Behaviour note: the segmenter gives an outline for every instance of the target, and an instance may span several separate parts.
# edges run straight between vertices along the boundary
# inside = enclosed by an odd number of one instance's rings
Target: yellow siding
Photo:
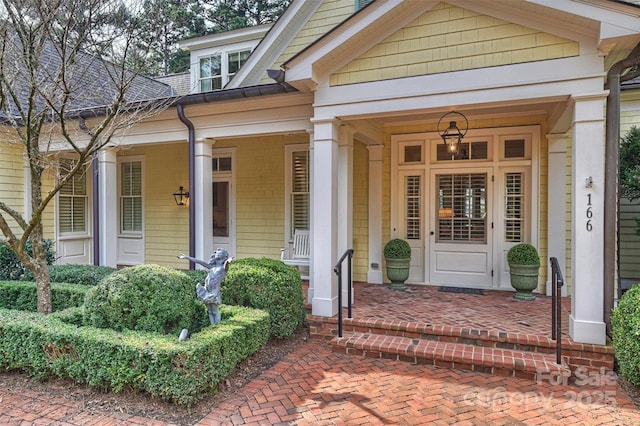
[[[308,143],[308,135],[284,136],[260,137],[216,142],[215,148],[236,147],[236,249],[238,258],[257,257],[280,258],[280,251],[284,243],[284,225],[285,203],[284,185],[285,173],[285,145]]]
[[[0,168],[0,199],[10,207],[24,215],[24,166],[25,164],[22,152],[22,146],[16,143],[0,143],[0,163],[3,165]],[[21,234],[20,230],[15,222],[4,214],[3,215],[7,220],[14,232]]]
[[[632,126],[640,127],[640,89],[633,89],[631,90],[626,90],[622,91],[621,96],[620,132],[620,136],[623,138]]]
[[[283,136],[273,136],[264,138],[254,138],[237,142],[236,161],[237,166],[236,185],[237,256],[241,258],[246,257],[267,257],[279,259],[284,239],[284,213],[285,203],[284,194],[285,158]]]
[[[353,14],[355,10],[355,0],[323,0],[322,4],[315,13],[303,27],[299,33],[271,67],[277,69],[285,62],[297,54]],[[270,83],[273,81],[265,76],[262,83]]]
[[[565,252],[566,260],[565,271],[563,271],[565,282],[568,285],[567,294],[571,294],[572,282],[572,271],[571,267],[572,259],[572,253],[571,249],[572,245],[572,238],[571,234],[572,230],[572,163],[573,159],[571,154],[573,145],[572,138],[568,138],[567,142],[566,153],[567,162],[566,175],[566,237],[565,246],[566,254]]]
[[[118,158],[123,159],[129,156],[140,155],[144,156],[143,163],[144,172],[143,185],[144,214],[145,254],[145,263],[153,263],[173,267],[185,269],[185,262],[175,258],[180,252],[188,253],[189,246],[188,215],[188,208],[176,205],[171,194],[181,186],[188,187],[188,147],[186,142],[179,144],[168,144],[156,146],[145,146],[128,149],[121,152]]]
[[[515,24],[460,8],[441,3],[342,68],[331,76],[330,82],[332,86],[439,73],[537,61],[574,56],[579,54],[579,43]]]

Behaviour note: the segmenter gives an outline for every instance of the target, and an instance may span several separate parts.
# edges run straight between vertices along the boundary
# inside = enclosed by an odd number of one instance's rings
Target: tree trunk
[[[33,272],[36,281],[37,293],[37,304],[38,312],[48,314],[52,312],[51,289],[49,267],[48,269],[46,247],[42,230],[42,225],[38,225],[34,230],[31,236],[32,247],[33,253],[33,257],[30,262],[25,265]]]

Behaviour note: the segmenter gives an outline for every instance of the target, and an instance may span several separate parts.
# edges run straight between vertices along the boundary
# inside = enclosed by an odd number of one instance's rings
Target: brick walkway
[[[312,341],[296,351],[251,382],[239,393],[218,404],[199,424],[203,425],[270,424],[293,425],[377,425],[387,424],[408,425],[454,424],[463,425],[640,425],[640,412],[625,392],[607,377],[590,377],[589,384],[559,385],[548,379],[538,383],[528,380],[492,376],[488,375],[379,359],[358,358],[331,352],[329,347],[317,341]],[[53,388],[50,395],[40,395],[28,392],[12,394],[0,389],[0,425],[165,425],[159,421],[114,413],[85,412],[81,403],[57,397]]]

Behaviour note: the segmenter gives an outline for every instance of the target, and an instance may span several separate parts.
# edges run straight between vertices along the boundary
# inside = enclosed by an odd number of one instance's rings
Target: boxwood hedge
[[[110,389],[116,392],[126,388],[145,391],[164,399],[188,406],[216,390],[218,384],[231,373],[236,364],[262,347],[268,339],[269,317],[267,312],[241,307],[221,306],[222,321],[214,327],[208,327],[185,341],[178,342],[176,336],[125,330],[118,332],[114,330],[89,327],[81,327],[61,320],[77,318],[80,308],[71,308],[71,312],[45,315],[23,311],[0,309],[0,369],[20,369],[39,379],[55,376],[72,379],[77,382]]]
[[[35,282],[5,281],[0,281],[0,308],[15,309],[29,311],[37,311],[37,292]],[[51,283],[52,295],[52,305],[53,311],[59,311],[71,307],[77,307],[83,305],[85,297],[88,287],[79,285],[58,283]]]
[[[631,383],[636,386],[640,386],[640,285],[636,285],[626,292],[620,300],[617,307],[614,311],[612,317],[613,344],[621,374]]]
[[[271,316],[271,337],[282,338],[292,335],[303,323],[305,318],[304,303],[300,273],[294,268],[285,264],[280,261],[266,258],[247,258],[232,261],[221,289],[223,304],[246,306],[268,311]]]

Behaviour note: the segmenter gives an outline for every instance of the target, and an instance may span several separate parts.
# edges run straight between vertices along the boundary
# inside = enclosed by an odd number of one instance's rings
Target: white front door
[[[431,180],[433,187],[433,200],[430,213],[430,280],[431,284],[454,285],[484,288],[493,286],[493,255],[492,182],[492,168],[474,168],[473,169],[435,170],[431,172]]]
[[[221,248],[225,249],[231,257],[236,257],[235,236],[235,207],[234,184],[234,159],[232,150],[214,150],[212,162],[212,211],[213,233],[211,253],[215,252],[216,249]]]

